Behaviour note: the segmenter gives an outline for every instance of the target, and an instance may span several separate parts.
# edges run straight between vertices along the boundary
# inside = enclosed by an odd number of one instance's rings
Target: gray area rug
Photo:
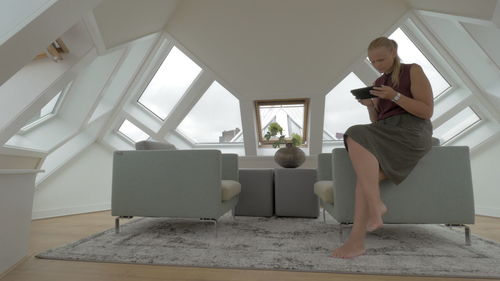
[[[113,228],[70,244],[41,253],[37,257],[41,258],[80,261],[128,263],[206,267],[285,270],[366,274],[496,278],[500,278],[500,244],[477,236],[472,236],[472,246],[465,246],[463,229],[452,229],[437,225],[388,225],[367,236],[367,251],[365,255],[349,260],[336,259],[329,257],[330,251],[340,245],[338,227],[332,219],[325,224],[321,219],[237,217],[235,221],[230,216],[225,216],[218,222],[218,235],[216,239],[213,223],[194,220],[185,220],[161,218],[142,218],[123,225],[119,234],[115,234]]]

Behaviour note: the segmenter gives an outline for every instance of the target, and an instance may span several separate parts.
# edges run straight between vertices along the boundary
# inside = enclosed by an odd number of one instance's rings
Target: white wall
[[[37,187],[34,198],[33,207],[33,218],[39,218],[50,217],[104,210],[110,209],[111,199],[111,183],[112,161],[112,153],[104,148],[100,145],[94,143],[80,154]]]
[[[475,151],[471,156],[471,165],[473,181],[476,213],[478,214],[490,216],[500,217],[500,163],[500,138],[497,137],[495,141],[482,148]]]
[[[34,178],[37,170],[28,170],[0,169],[0,204],[1,208],[0,217],[0,276],[12,267],[26,256],[28,252],[30,229],[30,217],[33,198]]]

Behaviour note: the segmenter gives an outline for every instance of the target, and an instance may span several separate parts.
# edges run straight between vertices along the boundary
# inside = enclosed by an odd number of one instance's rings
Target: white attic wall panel
[[[170,16],[174,11],[179,0],[150,0],[146,1],[126,0],[104,0],[101,4],[94,9],[94,16],[105,45],[109,49],[150,34],[155,33],[163,29],[167,22]]]
[[[36,185],[38,185],[50,176],[67,162],[79,154],[81,150],[93,143],[95,139],[91,136],[85,133],[80,133],[68,141],[64,144],[48,155],[41,169],[45,170],[45,172],[38,175],[36,181]]]
[[[481,25],[474,24],[468,23],[462,23],[464,27],[468,32],[478,43],[482,48],[495,63],[497,67],[500,66],[500,28],[489,27]]]
[[[100,145],[96,143],[92,144],[65,165],[56,173],[38,186],[36,190],[33,202],[33,219],[66,215],[105,210],[110,209],[111,195],[112,153]]]
[[[71,93],[71,97],[65,103],[60,110],[58,114],[68,122],[78,128],[80,128],[85,120],[89,112],[93,107],[96,101],[100,97],[103,90],[110,81],[110,79],[115,72],[120,59],[123,54],[123,50],[118,50],[96,58],[83,72],[82,72],[72,84]]]
[[[471,77],[477,86],[493,104],[498,108],[500,107],[500,99],[497,98],[498,92],[500,92],[500,71],[498,68],[475,41],[471,39],[468,33],[459,22],[451,19],[421,14],[427,24],[429,24],[432,30],[435,34],[446,47],[465,72]]]
[[[106,123],[106,118],[100,118],[94,122],[84,130],[60,147],[59,147],[46,158],[41,169],[45,169],[45,173],[37,174],[36,183],[37,186],[54,174],[66,164],[76,157],[85,149],[95,141],[99,132]]]
[[[492,20],[495,25],[499,28],[500,28],[500,2],[497,0],[497,4],[493,13],[493,15]]]
[[[36,179],[36,185],[38,185],[53,174],[54,172],[80,153],[82,150],[90,145],[95,141],[95,137],[91,136],[91,135],[84,131],[72,138],[63,145],[59,147],[54,151],[48,155],[43,164],[41,168],[46,171],[38,175]]]
[[[435,12],[439,13],[450,14],[457,16],[477,19],[486,20],[490,20],[493,16],[493,12],[497,4],[497,0],[483,0],[479,1],[475,0],[405,0],[413,9],[422,10]]]
[[[203,1],[185,0],[180,2],[165,30],[213,71],[219,82],[238,98],[248,100],[285,97],[286,98],[323,95],[333,86],[331,82],[364,53],[370,39],[379,36],[391,27],[407,10],[406,2],[387,0],[364,1],[330,0],[310,1],[294,0],[258,1],[233,0]]]
[[[24,66],[28,64],[35,56],[43,50],[54,40],[59,37],[69,28],[75,24],[87,13],[101,2],[101,0],[59,0],[55,1],[46,2],[46,4],[55,3],[49,7],[45,7],[45,4],[38,2],[39,9],[35,9],[34,6],[22,8],[21,14],[24,15],[24,20],[21,15],[15,28],[11,23],[9,31],[2,34],[7,37],[0,41],[0,55],[2,67],[0,69],[0,86]],[[11,13],[12,9],[8,7],[15,0],[11,0],[7,2],[3,1],[0,4],[1,17],[3,18],[5,13]],[[16,5],[24,5],[25,1],[15,1]],[[39,10],[46,8],[43,12]]]
[[[96,109],[95,109],[89,122],[92,122],[103,115],[109,113],[116,106],[127,90],[131,82],[136,74],[138,69],[144,60],[156,38],[155,36],[148,36],[148,37],[135,41],[129,46],[124,60],[117,71],[109,86],[106,90]]]
[[[16,33],[39,15],[58,0],[26,0],[22,1],[14,0],[3,0],[0,5],[0,45]]]
[[[84,68],[95,59],[97,55],[95,51],[92,47],[92,43],[82,23],[79,23],[71,28],[61,37],[67,40],[67,45],[71,52],[64,55],[64,59],[56,63],[47,58],[33,61],[24,67],[19,71],[0,87],[0,99],[10,101],[7,103],[0,103],[0,144],[4,143],[13,135],[19,131],[19,129],[62,89]]]
[[[498,199],[500,196],[500,167],[498,164],[498,159],[500,159],[500,134],[493,141],[481,148],[471,155],[471,166],[474,189],[475,205],[476,213],[489,216],[500,217],[500,205]]]

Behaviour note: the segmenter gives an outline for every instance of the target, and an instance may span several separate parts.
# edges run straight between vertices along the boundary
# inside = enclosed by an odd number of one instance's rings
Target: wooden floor
[[[114,221],[109,212],[94,213],[33,221],[31,234],[30,249],[30,256],[9,272],[0,280],[5,281],[68,281],[91,280],[118,280],[122,281],[155,280],[197,281],[202,280],[271,280],[278,281],[285,280],[290,281],[353,280],[428,280],[432,281],[443,280],[476,280],[478,279],[412,277],[319,273],[254,270],[240,270],[184,267],[136,265],[122,264],[61,261],[36,259],[33,255],[47,249],[80,239],[94,233],[113,227]],[[472,232],[481,236],[489,238],[500,242],[500,218],[494,218],[477,216],[476,223],[472,228]]]

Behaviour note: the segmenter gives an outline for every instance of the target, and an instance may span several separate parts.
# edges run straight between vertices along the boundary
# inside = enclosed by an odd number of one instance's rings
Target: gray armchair
[[[385,223],[392,224],[445,224],[451,226],[465,226],[466,243],[470,245],[470,229],[464,224],[473,224],[475,219],[474,203],[469,153],[469,148],[464,146],[433,146],[430,152],[422,158],[408,177],[398,186],[387,180],[381,182],[380,188],[382,199],[389,209],[383,218]],[[315,192],[318,196],[324,212],[328,212],[340,225],[340,230],[342,234],[342,224],[352,223],[354,212],[354,193],[356,177],[346,148],[336,148],[330,153],[323,153],[318,156],[318,180],[315,185]]]
[[[112,186],[112,198],[111,211],[113,216],[117,216],[115,223],[116,232],[119,233],[119,218],[130,218],[134,216],[154,217],[196,218],[213,221],[217,232],[217,219],[230,210],[233,210],[238,201],[241,186],[238,181],[238,160],[236,154],[222,154],[217,150],[139,150],[135,151],[115,151],[113,161]],[[159,148],[155,145],[153,149]]]

